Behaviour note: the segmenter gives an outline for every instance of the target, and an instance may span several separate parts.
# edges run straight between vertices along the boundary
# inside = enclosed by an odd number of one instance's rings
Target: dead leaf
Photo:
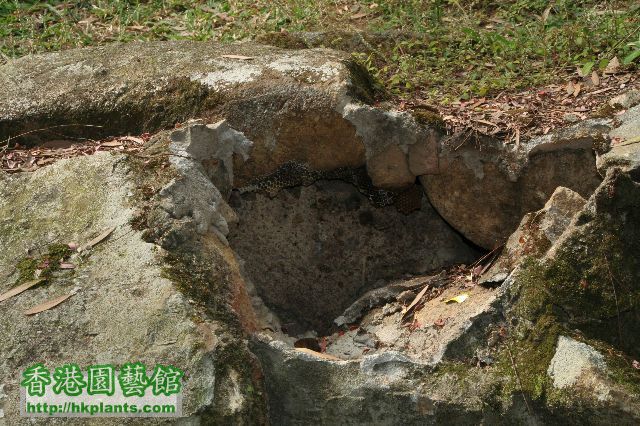
[[[221,13],[217,13],[216,16],[226,22],[233,22],[234,20],[235,19],[231,16],[224,12],[219,12]]]
[[[439,318],[435,321],[434,322],[434,326],[441,327],[442,327],[446,324],[446,320],[441,318]]]
[[[409,331],[413,332],[414,331],[417,329],[422,327],[422,324],[415,319],[414,319],[408,327]]]
[[[78,251],[82,251],[90,249],[104,240],[111,235],[111,233],[117,228],[115,227],[111,227],[102,232],[99,236],[90,241],[78,250]]]
[[[23,292],[28,289],[46,280],[42,278],[30,281],[29,281],[10,290],[0,295],[0,302],[8,299]]]
[[[483,266],[482,264],[478,264],[472,271],[472,277],[476,278],[480,276],[483,270]]]
[[[54,158],[46,158],[44,159],[40,159],[36,161],[36,164],[39,166],[43,166],[47,164],[50,164],[56,161],[56,159]]]
[[[115,140],[114,141],[110,141],[102,143],[100,146],[105,147],[118,147],[122,146],[122,142]]]
[[[222,58],[234,59],[243,60],[250,60],[255,58],[255,57],[239,55],[228,54],[230,55],[221,55]]]
[[[60,263],[59,268],[62,269],[75,269],[75,265],[74,265],[70,263]]]
[[[40,304],[24,312],[24,314],[28,316],[32,315],[51,309],[56,306],[60,304],[76,293],[70,293]]]
[[[551,11],[553,7],[553,5],[549,6],[542,12],[541,19],[543,23],[543,25],[547,21]]]
[[[570,95],[574,93],[575,89],[572,81],[571,81],[566,85],[565,89],[567,94]]]
[[[620,65],[619,58],[618,60],[617,56],[610,60],[605,69],[603,72],[605,74],[614,74],[619,71]]]
[[[430,286],[427,284],[418,294],[405,310],[405,311],[402,316],[401,320],[404,320],[408,315],[415,307],[426,293]]]
[[[497,124],[490,122],[486,120],[480,119],[471,119],[474,121],[479,123],[488,125],[492,126],[499,127]]]
[[[320,340],[319,345],[320,343],[320,352],[324,353],[326,352],[327,344],[327,339],[326,337],[322,337]]]
[[[579,95],[582,87],[581,83],[578,83],[574,85],[574,89],[573,96],[576,97]]]
[[[336,357],[325,353],[317,352],[307,348],[295,348],[295,350],[314,356],[320,358],[333,361],[342,361],[342,359]]]
[[[75,251],[77,251],[78,247],[78,245],[76,243],[72,242],[67,244],[70,250]]]
[[[596,87],[600,85],[600,79],[598,73],[595,71],[593,71],[591,76],[591,80],[594,86]]]

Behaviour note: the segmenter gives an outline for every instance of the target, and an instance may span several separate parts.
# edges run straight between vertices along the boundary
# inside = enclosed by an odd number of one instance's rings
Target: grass
[[[363,31],[388,35],[388,40],[353,52],[389,90],[398,99],[421,100],[438,104],[548,83],[574,74],[577,67],[602,69],[613,56],[627,57],[640,48],[640,5],[639,1],[555,0],[360,0],[228,0],[224,1],[164,0],[132,1],[113,0],[69,1],[34,1],[0,0],[0,53],[7,57],[17,57],[31,53],[102,44],[116,41],[189,39],[230,41],[250,39],[273,32],[324,31]]]

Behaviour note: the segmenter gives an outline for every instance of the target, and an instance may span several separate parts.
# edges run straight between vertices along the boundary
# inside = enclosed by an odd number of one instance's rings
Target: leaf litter
[[[126,153],[136,153],[142,151],[146,142],[151,138],[151,134],[145,133],[139,136],[123,136],[96,141],[90,140],[75,142],[67,140],[55,140],[33,147],[25,147],[19,144],[9,147],[10,140],[0,141],[0,170],[8,173],[31,172],[62,159],[84,156],[106,151]]]
[[[572,114],[582,119],[599,116],[610,98],[633,89],[640,89],[640,72],[622,72],[617,58],[612,58],[605,70],[594,70],[583,76],[580,69],[563,84],[552,84],[542,87],[532,88],[516,93],[502,92],[493,97],[489,96],[455,101],[447,105],[432,106],[419,99],[399,101],[399,109],[417,109],[428,108],[438,112],[443,119],[446,132],[451,135],[468,135],[496,137],[503,140],[505,144],[514,144],[519,145],[521,140],[526,140],[549,133],[551,131],[568,125],[567,117]]]
[[[62,303],[75,294],[78,291],[74,290],[69,294],[52,299],[35,306],[23,313],[28,316],[51,309]],[[91,240],[80,248],[74,243],[66,244],[71,250],[80,252],[90,249],[107,239],[114,231],[117,227],[110,227],[101,232],[98,236]],[[46,278],[39,278],[22,284],[4,293],[0,294],[0,302],[4,301],[21,293],[47,280]],[[64,270],[73,270],[77,266],[68,262],[63,262],[62,259],[57,268]],[[46,268],[50,265],[38,265]]]

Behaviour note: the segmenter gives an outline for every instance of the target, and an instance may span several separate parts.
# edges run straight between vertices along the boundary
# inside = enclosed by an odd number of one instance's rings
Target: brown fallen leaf
[[[574,85],[572,81],[571,81],[566,85],[565,89],[567,94],[569,95],[573,94],[575,90]]]
[[[47,301],[35,306],[28,310],[24,311],[24,315],[30,316],[50,309],[60,304],[75,294],[76,293],[70,293],[65,295],[64,295],[54,299]]]
[[[230,55],[221,55],[222,58],[234,59],[243,60],[250,60],[255,58],[255,57],[239,55],[228,54]]]
[[[474,121],[479,123],[488,125],[496,127],[500,127],[498,125],[489,121],[482,119],[471,119]]]
[[[595,71],[593,71],[591,76],[591,80],[594,86],[596,87],[600,85],[600,78],[597,72]]]
[[[605,69],[602,74],[614,74],[618,72],[620,67],[620,63],[618,57],[617,59],[617,56],[610,60]]]
[[[60,269],[75,269],[75,265],[74,265],[70,263],[60,263],[59,266]]]
[[[315,356],[319,358],[322,358],[327,360],[336,361],[342,361],[342,359],[336,357],[325,353],[317,352],[307,348],[295,348],[295,350]]]
[[[418,294],[406,309],[402,316],[401,320],[404,320],[415,307],[426,293],[430,286],[427,284]]]
[[[573,96],[576,97],[580,94],[582,86],[581,83],[578,83],[574,85],[574,89]]]
[[[438,318],[433,324],[437,327],[443,327],[445,325],[446,321],[446,320],[442,318]]]
[[[46,280],[44,278],[40,278],[35,280],[29,281],[6,292],[0,295],[0,302],[8,299],[23,292],[28,289]]]
[[[90,249],[104,240],[111,235],[111,234],[116,228],[117,227],[112,227],[107,229],[98,236],[80,248],[78,251],[82,251]]]
[[[365,17],[369,14],[368,13],[363,13],[365,12],[361,13],[355,14],[350,17],[351,20],[357,20]]]

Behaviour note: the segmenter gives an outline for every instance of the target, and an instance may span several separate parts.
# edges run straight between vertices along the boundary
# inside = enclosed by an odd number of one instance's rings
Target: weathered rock
[[[473,242],[485,248],[492,249],[503,243],[516,228],[523,215],[541,208],[558,186],[570,188],[584,197],[589,197],[602,178],[597,174],[595,150],[600,150],[605,143],[610,124],[608,120],[592,120],[531,140],[518,146],[504,145],[502,141],[487,139],[465,142],[456,137],[443,140],[441,149],[439,173],[419,177],[431,202],[438,211],[450,224]]]
[[[471,424],[494,420],[499,417],[499,411],[482,405],[481,400],[471,395],[484,395],[489,392],[492,384],[480,369],[465,377],[445,373],[430,374],[432,368],[415,364],[399,353],[388,352],[364,357],[361,361],[329,361],[291,349],[282,343],[261,336],[253,341],[252,348],[262,360],[266,375],[265,380],[269,396],[269,406],[272,422],[280,424],[303,424],[311,417],[321,424],[333,424],[337,423],[391,425],[400,423],[409,425],[440,424],[444,422]]]
[[[211,314],[212,310],[221,310],[214,300],[195,300],[180,287],[191,279],[185,275],[180,284],[167,277],[177,277],[172,271],[179,263],[169,263],[165,252],[141,239],[141,232],[131,228],[137,182],[129,161],[122,156],[104,153],[61,161],[32,173],[0,176],[0,267],[3,292],[17,282],[29,279],[41,258],[60,244],[88,241],[107,227],[117,227],[110,238],[89,251],[70,258],[76,269],[55,271],[45,284],[33,288],[0,304],[0,316],[4,319],[0,328],[0,374],[4,396],[4,420],[9,424],[27,424],[27,419],[20,419],[19,388],[20,372],[35,363],[43,362],[48,368],[74,362],[82,366],[110,363],[120,365],[126,362],[142,361],[147,365],[170,364],[191,373],[185,383],[184,414],[192,420],[210,418],[247,418],[258,413],[256,404],[243,394],[234,400],[223,396],[232,388],[252,380],[245,370],[250,367],[221,366],[219,358],[227,351],[237,348],[235,356],[243,358],[242,342],[237,329],[230,328],[229,322]],[[206,269],[200,270],[206,282],[216,282],[221,295],[229,278],[216,245],[207,244],[200,246],[209,261],[218,263],[211,277],[204,277]],[[32,316],[24,316],[24,311],[40,303],[70,293],[75,294],[56,308]]]
[[[598,422],[614,421],[622,423],[638,422],[640,402],[640,375],[630,362],[639,356],[640,287],[638,281],[640,266],[634,254],[639,249],[640,235],[638,236],[640,188],[632,159],[637,157],[637,152],[631,152],[633,144],[616,148],[601,158],[600,169],[606,177],[549,249],[535,250],[527,257],[521,257],[516,268],[503,284],[506,296],[503,300],[504,315],[511,329],[509,360],[518,370],[520,388],[545,399],[546,403],[556,407],[578,407]],[[517,366],[527,365],[526,373]],[[572,205],[576,206],[582,203],[578,198]],[[609,407],[606,412],[597,407]]]
[[[553,385],[557,388],[561,389],[575,385],[584,375],[592,374],[598,374],[606,369],[605,357],[592,347],[588,345],[565,336],[559,336],[556,351],[552,359],[548,369],[548,374],[553,380]]]
[[[346,53],[325,49],[293,51],[249,43],[227,45],[191,42],[164,42],[105,46],[23,57],[0,66],[0,86],[7,88],[0,103],[0,139],[53,125],[66,135],[98,137],[104,135],[151,132],[194,118],[204,118],[206,122],[215,122],[224,117],[231,127],[253,142],[250,158],[234,154],[236,185],[241,186],[272,172],[287,162],[299,163],[320,171],[367,166],[375,185],[394,189],[414,183],[416,175],[409,170],[406,157],[409,145],[422,143],[422,156],[436,153],[434,133],[407,113],[381,111],[362,104],[373,100],[374,90],[369,77]],[[52,136],[49,131],[37,131],[19,137],[19,142],[36,143]],[[241,55],[251,58],[244,60],[224,55]],[[420,172],[425,169],[425,159],[422,166],[413,169]]]
[[[525,257],[530,256],[541,258],[566,229],[574,216],[581,211],[586,202],[579,194],[567,188],[558,187],[542,209],[525,215],[516,231],[509,237],[501,254],[494,264],[480,279],[481,284],[493,284],[502,282]]]
[[[632,415],[637,414],[640,407],[640,399],[636,396],[630,397],[625,388],[611,380],[611,373],[608,369],[605,356],[589,345],[561,335],[558,339],[556,350],[550,363],[547,372],[553,383],[554,388],[573,392],[578,395],[583,395],[587,398],[604,403],[614,402],[622,412],[627,412]]]
[[[621,115],[617,117],[617,126],[610,133],[611,138],[614,138],[624,142],[628,142],[638,141],[640,137],[640,105],[639,105],[628,110]]]
[[[362,105],[349,105],[345,108],[344,117],[356,126],[357,133],[362,139],[366,148],[367,171],[375,186],[383,188],[392,188],[405,187],[414,183],[418,174],[433,172],[437,165],[437,138],[434,131],[418,123],[410,114],[402,112],[384,111]],[[414,147],[408,159],[409,150]]]
[[[626,109],[633,107],[640,103],[640,90],[631,90],[609,100],[609,105],[615,108],[619,108]]]

